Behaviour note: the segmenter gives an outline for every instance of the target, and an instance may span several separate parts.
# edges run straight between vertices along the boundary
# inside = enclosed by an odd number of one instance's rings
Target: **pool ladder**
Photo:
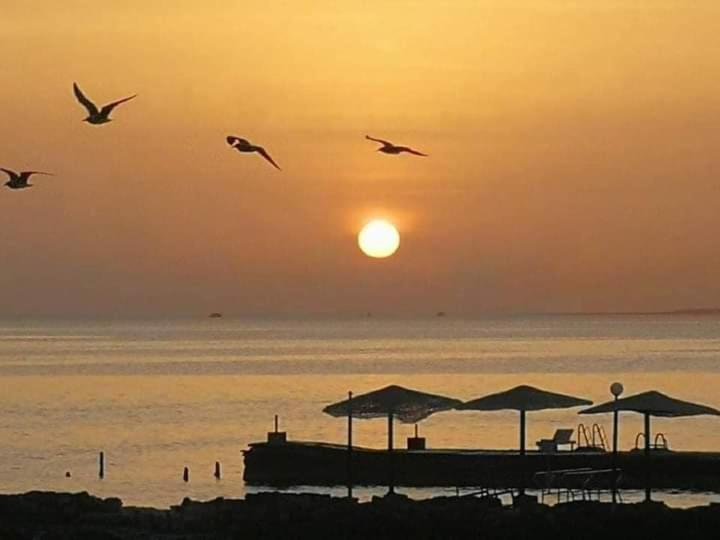
[[[609,446],[607,437],[603,426],[596,423],[592,425],[588,431],[587,425],[579,424],[577,429],[578,439],[578,446],[589,448],[596,448],[601,449],[604,451],[608,451]],[[583,445],[583,440],[585,444]]]
[[[660,432],[655,435],[654,442],[650,446],[651,449],[656,450],[668,450],[669,448],[668,442],[666,436]],[[644,448],[640,446],[640,441],[644,442],[645,436],[644,432],[640,432],[636,435],[635,442],[635,449],[638,450]]]

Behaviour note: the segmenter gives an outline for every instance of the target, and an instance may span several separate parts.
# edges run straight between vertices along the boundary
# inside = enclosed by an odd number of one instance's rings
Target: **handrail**
[[[587,468],[566,469],[550,471],[538,471],[533,476],[534,485],[540,490],[541,499],[544,500],[545,496],[556,492],[559,503],[564,493],[568,501],[579,495],[583,500],[592,499],[595,494],[600,499],[602,492],[610,492],[610,486],[619,484],[622,477],[621,471],[615,468],[599,469]]]
[[[600,447],[607,452],[608,445],[609,447],[604,427],[596,423],[592,427],[592,437],[593,447]],[[596,445],[595,437],[596,432],[599,440],[599,445]]]
[[[635,448],[636,450],[640,449],[639,442],[640,439],[644,439],[645,438],[645,434],[643,432],[639,432],[636,436],[635,441]]]
[[[653,443],[649,445],[651,449],[655,450],[659,449],[668,450],[668,442],[666,436],[662,433],[658,432],[655,436]],[[640,439],[644,441],[645,435],[643,432],[639,432],[636,436],[635,441],[635,450],[640,450],[641,448],[639,444]]]
[[[578,467],[580,468],[558,469],[556,470],[538,471],[533,474],[533,477],[537,479],[540,478],[551,478],[563,475],[563,474],[583,472],[588,472],[594,470],[590,467]]]
[[[578,425],[577,430],[578,446],[583,446],[593,448],[601,448],[607,452],[608,447],[608,440],[603,426],[596,423],[591,426],[589,430],[587,425],[581,423]],[[582,443],[584,440],[584,446]]]
[[[655,437],[654,442],[654,448],[659,448],[666,449],[668,448],[668,444],[667,439],[663,433],[659,432],[658,432]],[[657,443],[659,439],[661,444]]]
[[[581,443],[581,439],[585,439],[585,447],[591,446],[587,428],[584,424],[580,423],[577,428],[578,446],[582,446]]]

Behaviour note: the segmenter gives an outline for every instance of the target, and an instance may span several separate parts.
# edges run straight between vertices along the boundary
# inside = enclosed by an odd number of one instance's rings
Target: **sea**
[[[345,442],[346,422],[321,412],[326,405],[344,399],[351,390],[357,395],[392,383],[467,400],[522,384],[585,397],[599,403],[611,399],[609,384],[621,381],[627,395],[653,388],[682,399],[720,407],[720,318],[708,316],[625,315],[522,316],[468,319],[450,316],[407,319],[377,317],[290,319],[207,318],[162,320],[0,320],[0,493],[17,493],[31,490],[86,491],[104,497],[120,497],[127,505],[169,507],[187,497],[204,500],[220,497],[234,498],[274,488],[243,485],[243,452],[251,442],[264,441],[278,414],[280,428],[291,440]],[[452,411],[435,414],[417,426],[430,448],[472,448],[517,449],[519,416],[513,411],[489,412]],[[671,449],[720,451],[720,417],[653,419],[653,432],[664,434]],[[577,409],[528,413],[528,446],[560,429],[598,423],[611,438],[611,416],[578,416]],[[384,420],[359,420],[355,422],[355,444],[382,449],[387,443]],[[661,491],[654,497],[679,507],[720,501],[720,494]],[[619,432],[620,448],[632,449],[642,428],[640,415],[623,413]],[[412,497],[455,494],[455,488],[404,489]],[[415,426],[399,424],[395,430],[395,445],[402,447]],[[344,495],[344,488],[293,487],[286,489]],[[362,499],[384,492],[380,486],[355,490]],[[98,454],[106,455],[105,478],[98,478]],[[215,462],[221,462],[222,479],[213,477]],[[627,492],[624,500],[641,499],[641,493]],[[189,468],[189,482],[183,481],[183,468]]]

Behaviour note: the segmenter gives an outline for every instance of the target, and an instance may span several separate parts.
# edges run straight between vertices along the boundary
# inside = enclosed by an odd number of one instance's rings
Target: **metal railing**
[[[606,434],[603,426],[596,423],[591,425],[590,429],[582,423],[577,426],[578,446],[581,447],[599,449],[606,451],[608,450],[609,446]]]
[[[545,496],[556,495],[558,503],[563,502],[563,497],[566,502],[577,500],[600,500],[604,493],[611,497],[614,486],[620,485],[622,474],[621,470],[607,469],[577,468],[542,472],[538,472],[533,475],[533,480],[536,486],[540,491],[541,502],[545,502]],[[618,500],[622,503],[622,497],[618,490]]]
[[[606,434],[603,426],[596,423],[592,425],[592,439],[593,447],[597,448],[601,448],[605,451],[608,451],[609,446]],[[596,439],[596,434],[597,436],[597,442]]]
[[[664,433],[658,433],[655,436],[653,443],[649,445],[651,450],[669,450],[669,444],[667,439]],[[639,432],[636,436],[635,441],[635,450],[640,450],[644,448],[644,443],[645,435],[643,432]],[[643,446],[639,446],[641,441],[643,442]]]

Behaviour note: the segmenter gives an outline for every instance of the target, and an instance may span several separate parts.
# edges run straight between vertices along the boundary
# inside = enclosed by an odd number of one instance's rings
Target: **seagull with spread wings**
[[[9,179],[4,185],[11,189],[17,190],[31,187],[34,185],[29,183],[29,179],[33,174],[48,175],[52,176],[52,174],[50,173],[38,171],[26,171],[16,172],[12,170],[4,168],[0,168],[0,171],[2,171],[8,175]]]
[[[366,139],[382,144],[382,146],[376,150],[384,153],[396,155],[402,153],[408,153],[413,154],[419,156],[427,157],[428,155],[420,152],[409,147],[403,146],[398,146],[388,141],[371,137],[368,135],[366,135]]]
[[[248,153],[257,152],[277,169],[282,170],[263,147],[258,146],[251,143],[247,140],[234,136],[227,136],[226,139],[227,143],[233,148],[240,152]]]
[[[78,101],[87,109],[88,116],[83,120],[94,125],[101,125],[112,121],[109,117],[114,108],[123,103],[137,97],[137,94],[115,101],[106,105],[99,109],[92,101],[85,96],[77,84],[78,83],[73,83],[73,87],[74,93]]]

